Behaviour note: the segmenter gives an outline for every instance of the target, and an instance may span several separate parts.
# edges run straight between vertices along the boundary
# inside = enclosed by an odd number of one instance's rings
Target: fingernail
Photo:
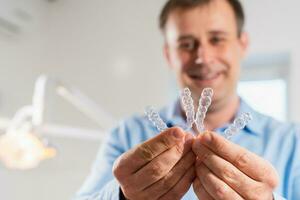
[[[185,134],[181,133],[178,129],[175,129],[175,131],[174,129],[172,133],[174,137],[178,139],[182,139],[184,135]]]
[[[201,140],[201,142],[204,143],[209,144],[211,142],[212,138],[211,133],[207,132],[206,132],[202,135]]]

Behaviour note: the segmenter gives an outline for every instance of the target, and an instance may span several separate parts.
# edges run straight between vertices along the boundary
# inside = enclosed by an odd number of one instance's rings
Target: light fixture
[[[41,130],[45,130],[44,125],[45,96],[48,85],[56,89],[57,94],[61,96],[76,107],[87,116],[98,124],[101,128],[106,129],[110,127],[114,124],[114,120],[109,114],[104,111],[95,103],[85,95],[75,88],[67,86],[56,79],[51,79],[44,75],[42,75],[36,80],[32,105],[26,106],[22,108],[17,112],[7,128],[6,133],[0,136],[0,158],[6,167],[13,169],[30,169],[38,166],[39,163],[43,160],[54,157],[56,154],[56,149],[50,146],[48,142],[42,137]]]

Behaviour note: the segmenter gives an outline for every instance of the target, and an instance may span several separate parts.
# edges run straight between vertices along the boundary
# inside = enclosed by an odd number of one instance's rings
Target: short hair
[[[213,1],[214,0],[168,0],[161,11],[159,18],[159,25],[161,30],[164,31],[170,13],[176,9],[188,9],[203,5],[205,5]],[[245,21],[245,16],[243,8],[239,0],[226,0],[232,8],[234,12],[236,20],[238,35],[239,36],[240,36],[243,30]]]

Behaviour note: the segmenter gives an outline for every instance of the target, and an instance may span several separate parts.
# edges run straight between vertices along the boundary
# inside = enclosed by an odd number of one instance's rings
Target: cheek
[[[190,54],[186,52],[174,51],[172,54],[172,64],[174,68],[175,66],[176,71],[181,71],[181,72],[186,70],[191,64],[191,56]]]
[[[222,55],[222,58],[225,63],[225,64],[227,67],[227,72],[226,74],[232,78],[230,79],[232,79],[236,80],[239,76],[240,70],[240,62],[241,58],[240,57],[240,53],[237,48],[228,48],[230,49],[226,49]]]

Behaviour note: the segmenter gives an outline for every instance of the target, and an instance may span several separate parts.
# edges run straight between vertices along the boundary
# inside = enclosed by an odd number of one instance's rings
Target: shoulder
[[[257,112],[255,114],[255,121],[258,125],[257,126],[257,131],[261,133],[263,137],[263,138],[269,142],[275,142],[278,144],[287,144],[287,146],[293,146],[300,142],[300,125],[296,123],[292,122],[286,122],[280,121],[270,116]]]

